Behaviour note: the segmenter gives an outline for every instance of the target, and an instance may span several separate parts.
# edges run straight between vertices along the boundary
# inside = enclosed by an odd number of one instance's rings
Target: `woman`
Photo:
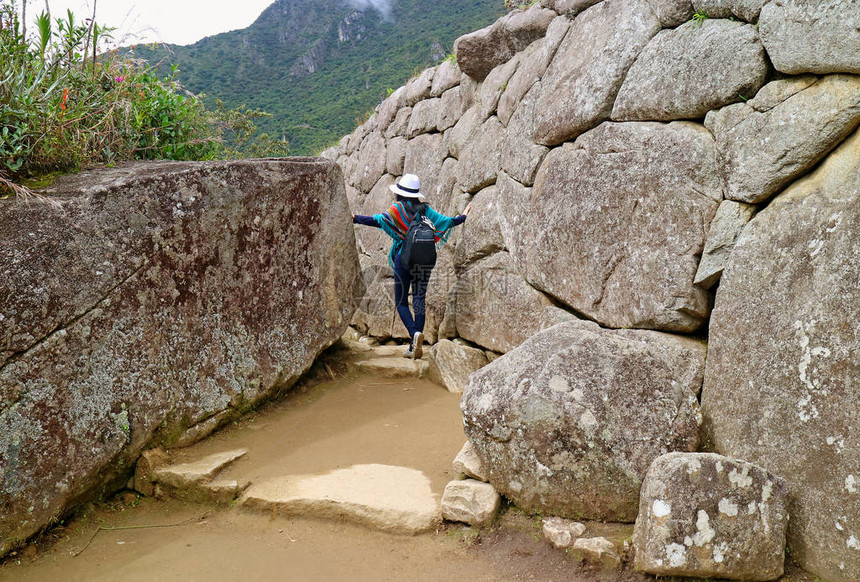
[[[436,232],[436,242],[444,243],[447,239],[450,229],[464,222],[470,210],[471,205],[467,206],[463,214],[456,217],[449,217],[438,213],[425,203],[425,199],[420,190],[420,181],[418,176],[413,174],[404,174],[390,189],[397,197],[396,202],[385,212],[371,216],[353,215],[353,222],[359,224],[383,229],[393,240],[388,258],[394,272],[394,289],[396,310],[408,332],[411,340],[409,348],[402,356],[415,359],[421,358],[423,351],[423,332],[425,321],[425,296],[432,268],[418,266],[408,269],[401,264],[400,255],[409,223],[420,213],[432,222]],[[410,287],[412,288],[414,317],[409,307],[408,297]]]

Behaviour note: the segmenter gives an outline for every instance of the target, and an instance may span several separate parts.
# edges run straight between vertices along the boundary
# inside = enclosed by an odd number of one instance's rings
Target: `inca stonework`
[[[790,556],[823,580],[844,582],[860,580],[860,424],[856,321],[860,318],[854,213],[860,204],[860,137],[860,2],[781,0],[545,0],[527,10],[512,12],[490,27],[457,40],[456,60],[428,70],[388,97],[369,120],[324,154],[344,168],[346,190],[353,213],[370,214],[388,204],[387,187],[404,171],[421,175],[430,204],[443,213],[455,215],[472,201],[472,214],[445,252],[431,282],[427,335],[431,338],[459,338],[487,351],[492,364],[473,375],[462,400],[468,435],[495,488],[526,508],[569,517],[634,520],[637,492],[651,462],[668,452],[713,451],[778,484],[788,516],[787,541]],[[699,478],[665,480],[660,487],[687,500],[676,504],[712,517],[686,516],[661,539],[639,533],[633,543],[645,571],[750,579],[779,577],[781,529],[772,530],[760,562],[725,560],[723,541],[757,545],[759,531],[738,531],[731,508],[757,494],[756,511],[777,499],[770,482],[731,478],[712,491]],[[358,231],[363,272],[375,299],[362,301],[353,322],[361,331],[382,338],[406,336],[391,312],[391,276],[382,239],[366,229]],[[661,427],[652,447],[634,446],[643,435],[622,429],[601,396],[617,395],[628,425]],[[647,392],[657,402],[639,407],[625,398],[641,390],[644,379],[660,384]],[[565,497],[566,483],[604,484]],[[603,466],[624,479],[587,472]],[[657,526],[668,515],[658,503]]]
[[[341,169],[323,159],[189,163],[142,163],[64,178],[48,192],[58,206],[36,202],[0,201],[0,339],[0,555],[65,513],[80,500],[113,491],[126,480],[143,447],[203,437],[239,411],[294,383],[321,352],[343,334],[363,289]]]

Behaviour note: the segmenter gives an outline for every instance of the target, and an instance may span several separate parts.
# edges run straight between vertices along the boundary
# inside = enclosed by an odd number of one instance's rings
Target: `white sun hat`
[[[423,201],[424,197],[420,190],[420,180],[418,176],[413,174],[405,174],[393,185],[389,186],[390,190],[397,195],[408,198],[418,199],[419,201]]]

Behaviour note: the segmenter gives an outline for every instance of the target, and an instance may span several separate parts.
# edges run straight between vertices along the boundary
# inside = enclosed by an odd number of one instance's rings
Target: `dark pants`
[[[399,252],[394,258],[394,288],[395,306],[398,314],[412,339],[417,331],[423,332],[426,317],[425,308],[425,299],[428,283],[431,275],[432,267],[415,266],[411,271],[402,267]],[[414,312],[414,319],[408,303],[410,286],[412,290],[412,304]]]

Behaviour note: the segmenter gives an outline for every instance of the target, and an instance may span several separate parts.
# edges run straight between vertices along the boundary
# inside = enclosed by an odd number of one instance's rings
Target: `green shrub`
[[[44,13],[37,17],[35,43],[24,37],[13,0],[0,0],[0,178],[7,178],[0,185],[26,177],[60,171],[72,171],[88,166],[135,159],[200,160],[248,155],[287,155],[287,145],[264,136],[255,137],[254,119],[264,113],[245,109],[207,111],[201,98],[183,90],[175,79],[176,67],[163,79],[146,62],[109,54],[96,57],[99,43],[109,38],[111,30],[95,23],[79,24],[72,13],[53,21]],[[243,126],[239,133],[232,129],[239,125]]]

